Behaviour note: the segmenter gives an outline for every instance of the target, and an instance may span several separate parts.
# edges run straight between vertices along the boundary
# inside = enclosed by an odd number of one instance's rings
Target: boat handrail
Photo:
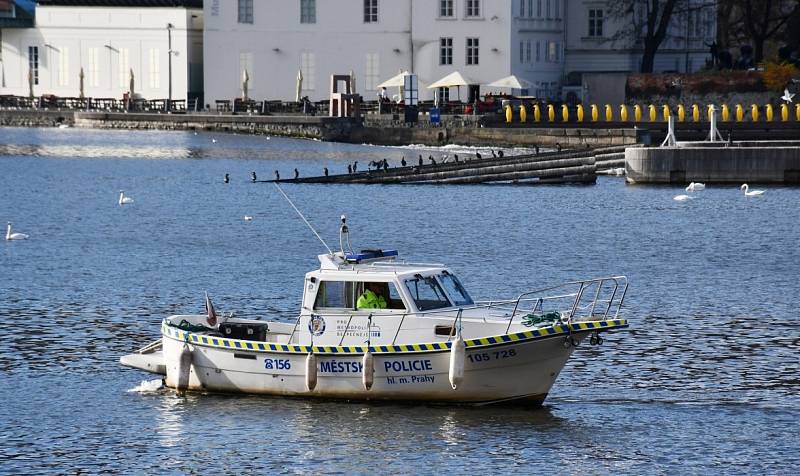
[[[514,306],[509,319],[506,332],[508,332],[520,308],[520,304],[535,300],[533,308],[526,315],[535,315],[537,311],[543,314],[543,309],[545,302],[562,300],[575,297],[566,315],[562,314],[562,318],[568,323],[579,318],[579,311],[589,310],[586,317],[598,317],[604,320],[613,312],[614,318],[618,317],[621,308],[628,288],[628,282],[627,277],[619,275],[585,280],[573,281],[520,294],[514,302]],[[553,290],[568,287],[578,288],[573,292],[563,293],[550,296],[539,296],[535,298],[530,296]],[[593,286],[597,287],[594,295],[588,303],[582,305],[584,293]],[[595,313],[598,303],[606,305],[602,313]],[[611,286],[610,290],[605,291],[608,282]],[[616,297],[621,288],[620,298]],[[561,308],[556,310],[561,312]]]

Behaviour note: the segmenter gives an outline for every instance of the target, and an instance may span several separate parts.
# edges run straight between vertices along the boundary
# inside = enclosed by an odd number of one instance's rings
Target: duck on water
[[[231,392],[363,400],[395,400],[477,404],[510,401],[541,405],[574,350],[582,343],[602,344],[604,332],[628,327],[628,322],[619,316],[628,285],[624,275],[578,281],[522,293],[516,299],[475,302],[454,272],[443,264],[402,262],[395,250],[351,250],[346,220],[343,216],[340,231],[341,250],[319,255],[319,268],[305,275],[301,308],[294,322],[265,321],[219,316],[208,298],[205,313],[169,316],[161,322],[161,339],[121,359],[121,364],[164,375],[166,386],[182,391]]]

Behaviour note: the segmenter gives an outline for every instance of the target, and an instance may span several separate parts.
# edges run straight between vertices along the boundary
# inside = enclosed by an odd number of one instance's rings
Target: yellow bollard
[[[541,109],[540,105],[536,104],[533,107],[533,116],[534,121],[538,123],[539,122],[541,121]]]
[[[759,109],[758,105],[752,103],[751,108],[751,114],[752,122],[758,122],[759,118]]]
[[[682,105],[678,105],[677,112],[677,118],[678,122],[684,122],[685,120],[686,114],[685,107],[681,104]]]
[[[735,108],[736,122],[743,122],[744,120],[744,110],[742,105],[741,104],[737,104]]]
[[[569,122],[569,109],[567,105],[563,104],[561,108],[562,121],[565,122]]]
[[[576,115],[577,117],[577,121],[579,122],[583,122],[584,118],[584,106],[580,103],[577,107]]]
[[[606,122],[610,122],[613,121],[613,112],[612,108],[610,104],[606,104],[604,110],[605,108],[605,118]]]
[[[696,123],[696,122],[700,122],[700,110],[698,105],[697,104],[693,104],[692,109],[692,121]]]
[[[797,104],[795,107],[795,120],[799,122],[800,122],[800,104]]]
[[[521,105],[519,110],[520,120],[521,123],[525,123],[527,120],[527,110],[525,106],[526,105]]]
[[[621,104],[620,107],[620,121],[625,122],[627,122],[629,118],[628,117],[628,108],[625,104]]]
[[[767,122],[772,122],[774,118],[774,110],[772,104],[767,104],[765,107],[765,117]]]
[[[641,122],[642,118],[642,109],[640,105],[636,104],[635,106],[634,104],[634,121],[638,123],[639,122]]]
[[[550,122],[554,122],[555,120],[555,111],[554,106],[551,104],[547,106],[548,120]]]
[[[512,109],[510,105],[505,106],[505,111],[506,123],[511,123],[513,119],[513,113]]]
[[[652,104],[648,106],[649,112],[649,118],[650,122],[656,122],[657,118],[656,107]]]
[[[780,108],[781,120],[783,122],[787,122],[789,119],[789,109],[788,105],[784,103],[785,104],[781,104]]]
[[[663,105],[662,108],[662,112],[663,120],[666,122],[668,122],[670,115],[670,109],[668,105]]]
[[[722,112],[721,116],[722,122],[729,122],[730,120],[730,110],[727,104],[723,104],[722,107]]]
[[[591,106],[591,118],[592,122],[597,122],[599,115],[598,109],[597,105],[593,104]]]

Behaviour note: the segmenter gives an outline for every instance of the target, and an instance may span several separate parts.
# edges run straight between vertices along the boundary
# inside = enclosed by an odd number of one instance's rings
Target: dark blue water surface
[[[360,403],[246,396],[192,395],[182,398],[169,391],[130,391],[156,376],[120,367],[117,358],[158,337],[161,318],[172,313],[201,311],[206,289],[219,309],[247,316],[292,320],[299,306],[303,273],[317,266],[317,254],[325,250],[271,185],[248,183],[251,170],[268,179],[277,168],[285,178],[296,168],[303,175],[346,170],[346,163],[387,157],[393,163],[424,151],[237,135],[180,133],[0,128],[0,224],[9,221],[30,240],[0,243],[0,472],[18,474],[115,472],[161,474],[241,474],[249,472],[397,474],[463,472],[543,474],[796,474],[800,455],[797,424],[800,417],[800,327],[797,310],[800,299],[800,189],[769,186],[763,199],[746,199],[735,186],[711,186],[690,203],[673,202],[679,187],[626,186],[621,179],[601,177],[594,186],[435,186],[287,185],[283,187],[331,245],[337,242],[338,216],[348,215],[355,247],[397,247],[407,259],[448,262],[477,299],[507,298],[532,288],[578,278],[625,273],[632,281],[624,310],[632,330],[608,335],[602,347],[581,347],[564,370],[543,409]],[[120,189],[136,200],[132,206],[117,206]]]

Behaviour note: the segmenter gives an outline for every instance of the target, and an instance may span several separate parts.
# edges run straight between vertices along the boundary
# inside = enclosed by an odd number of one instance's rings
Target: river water
[[[592,186],[449,186],[285,185],[285,190],[330,244],[336,241],[339,214],[348,215],[355,247],[397,247],[407,259],[448,262],[476,299],[508,298],[528,289],[579,278],[625,273],[632,283],[623,309],[632,329],[607,335],[604,346],[579,348],[541,409],[518,407],[457,407],[191,394],[183,398],[157,388],[156,376],[118,366],[117,358],[157,338],[162,316],[202,310],[205,289],[221,311],[292,320],[299,306],[303,273],[315,267],[323,248],[271,185],[248,183],[251,170],[266,179],[279,169],[281,176],[319,174],[326,165],[334,173],[356,159],[363,168],[370,160],[455,152],[348,145],[242,135],[0,128],[0,222],[10,221],[31,239],[0,244],[0,402],[0,473],[27,474],[62,473],[230,474],[263,473],[415,474],[437,472],[505,472],[573,474],[796,474],[800,453],[796,430],[800,411],[800,327],[797,314],[800,266],[800,189],[770,186],[762,199],[746,199],[736,186],[712,186],[687,203],[672,201],[681,188],[626,186],[620,178],[602,177]],[[136,200],[132,206],[117,206],[120,189]]]

